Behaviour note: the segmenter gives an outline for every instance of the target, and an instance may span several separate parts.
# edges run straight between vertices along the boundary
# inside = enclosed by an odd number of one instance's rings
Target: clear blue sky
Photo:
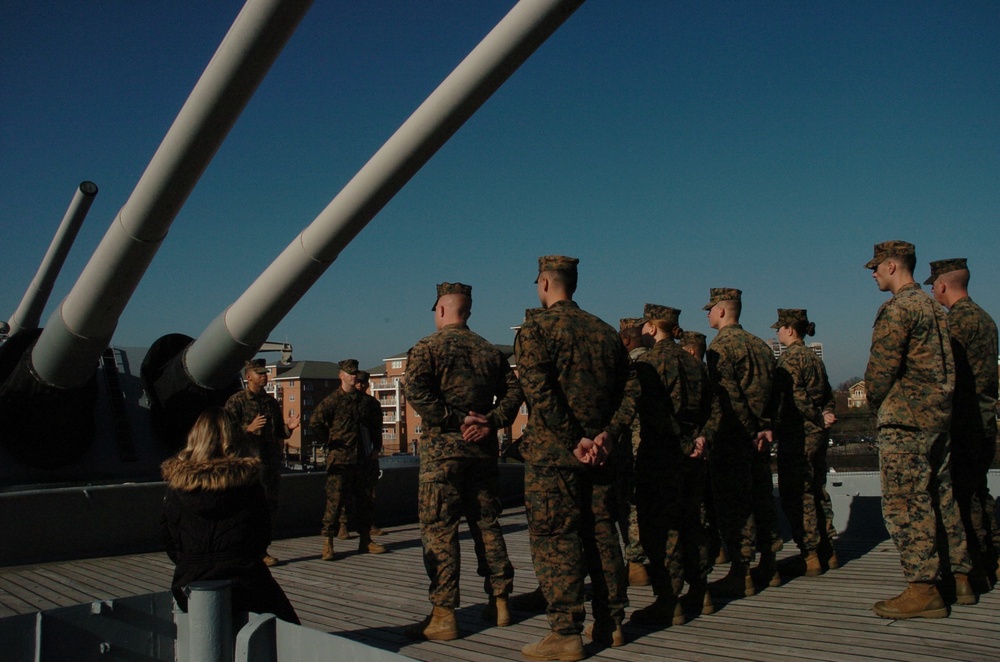
[[[713,335],[701,310],[711,286],[744,289],[744,327],[768,339],[777,307],[808,307],[834,383],[864,372],[873,317],[884,298],[862,266],[879,240],[905,239],[917,244],[920,281],[930,260],[967,256],[973,273],[972,294],[992,315],[1000,314],[1000,269],[994,236],[1000,210],[1000,8],[997,2],[635,2],[590,0],[514,75],[360,234],[270,336],[293,343],[298,359],[358,358],[366,366],[406,349],[433,329],[430,311],[436,282],[458,280],[474,285],[473,328],[495,343],[510,343],[525,308],[538,306],[533,283],[537,256],[554,252],[581,257],[579,303],[613,324],[651,302],[682,308],[681,326]],[[188,200],[121,318],[114,343],[146,346],[164,333],[200,334],[319,213],[355,173],[514,3],[497,1],[325,0],[311,9]],[[8,319],[21,299],[80,180],[93,180],[101,189],[42,319],[62,300],[131,191],[242,4],[228,1],[0,0],[0,266],[0,318]]]

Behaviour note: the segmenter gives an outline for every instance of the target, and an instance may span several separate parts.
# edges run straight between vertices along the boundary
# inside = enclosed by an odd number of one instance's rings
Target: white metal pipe
[[[234,646],[231,586],[230,580],[212,580],[192,583],[184,589],[188,600],[188,659],[197,662],[234,662]]]
[[[180,209],[238,117],[311,4],[311,0],[248,0],[189,96],[135,188],[67,297],[51,316],[30,357],[41,382],[65,389],[79,386],[92,376],[97,360],[111,338],[119,318]]]
[[[98,191],[98,187],[93,182],[84,181],[77,188],[69,206],[37,271],[18,307],[10,320],[10,334],[37,328],[55,281],[63,265],[71,247]]]
[[[581,4],[584,0],[521,0],[420,106],[316,218],[224,313],[217,318],[186,351],[186,368],[197,384],[215,389],[229,381],[231,377],[338,256],[341,251],[428,160],[503,83]]]

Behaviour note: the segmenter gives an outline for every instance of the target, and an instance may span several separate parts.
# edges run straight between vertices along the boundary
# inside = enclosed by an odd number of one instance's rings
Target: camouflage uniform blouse
[[[234,418],[260,456],[262,464],[266,467],[281,467],[283,455],[283,441],[289,437],[291,432],[286,426],[277,400],[265,391],[256,394],[248,389],[244,389],[228,398],[225,408]],[[264,415],[268,422],[254,433],[245,432],[247,428],[258,415]]]
[[[317,406],[311,415],[309,424],[318,442],[324,444],[327,449],[327,466],[357,464],[360,458],[361,434],[362,426],[367,426],[371,435],[381,435],[381,415],[376,419],[372,408],[367,406],[362,393],[353,390],[349,393],[338,387]],[[372,436],[373,443],[377,437]]]
[[[998,331],[994,320],[979,306],[966,296],[956,302],[948,312],[947,320],[956,367],[953,422],[972,432],[980,431],[987,436],[996,436],[996,407],[998,391],[998,374],[996,363],[998,352]]]
[[[834,401],[832,391],[823,362],[813,350],[807,347],[802,340],[797,340],[788,346],[778,361],[775,376],[775,392],[779,402],[777,422],[778,439],[821,433],[825,430],[824,412],[834,412]]]
[[[522,442],[522,453],[529,464],[579,469],[584,467],[571,452],[582,437],[592,438],[604,430],[616,441],[626,428],[618,419],[612,420],[621,403],[629,369],[628,356],[615,330],[597,317],[580,309],[575,302],[564,299],[545,309],[530,309],[515,342],[515,354],[521,386],[530,409],[528,426]]]
[[[914,282],[900,288],[895,295],[880,307],[874,324],[870,356],[865,376],[868,403],[878,411],[877,422],[879,427],[904,427],[933,432],[946,432],[949,425],[955,379],[955,367],[945,311]]]
[[[495,431],[511,424],[523,399],[521,389],[503,353],[463,324],[451,324],[419,341],[408,353],[405,394],[409,402],[421,417],[422,425],[420,456],[422,462],[454,458],[471,458],[496,459],[498,455],[498,441],[495,433],[476,443],[464,442],[460,428],[464,418],[470,411],[485,415]]]
[[[718,412],[719,420],[710,425],[717,433],[717,440],[723,442],[733,437],[751,439],[759,431],[772,428],[774,401],[772,395],[774,364],[773,352],[765,342],[746,331],[738,324],[731,324],[720,329],[708,348],[706,356],[710,377],[716,388],[719,408]]]
[[[639,409],[643,435],[650,433],[651,438],[667,445],[662,451],[657,451],[658,459],[670,462],[679,462],[682,449],[685,455],[691,452],[691,443],[703,423],[701,367],[695,359],[670,339],[662,339],[638,359],[635,368],[643,388]],[[654,383],[642,378],[647,365],[653,369],[657,378]],[[645,455],[654,449],[643,450],[641,446],[636,459],[642,464]]]

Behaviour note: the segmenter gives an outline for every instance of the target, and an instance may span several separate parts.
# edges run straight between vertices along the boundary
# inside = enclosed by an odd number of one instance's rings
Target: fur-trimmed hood
[[[161,466],[162,475],[170,488],[182,492],[190,492],[198,490],[213,491],[221,491],[254,484],[260,480],[261,463],[259,459],[254,457],[234,458],[224,458],[195,462],[174,457],[164,462]]]

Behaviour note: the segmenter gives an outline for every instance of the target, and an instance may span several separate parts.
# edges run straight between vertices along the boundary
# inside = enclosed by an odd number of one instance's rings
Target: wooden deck
[[[840,540],[837,545],[843,567],[818,578],[786,577],[783,587],[766,589],[757,596],[719,604],[716,614],[657,631],[626,626],[628,645],[615,649],[586,646],[593,659],[624,660],[651,659],[700,660],[838,660],[865,659],[896,660],[997,660],[1000,656],[1000,589],[981,597],[979,605],[954,607],[949,619],[901,621],[879,619],[869,610],[874,601],[896,594],[904,587],[895,549],[890,541]],[[383,539],[392,553],[376,556],[355,554],[357,539],[340,542],[335,563],[319,561],[320,540],[318,536],[277,541],[270,550],[284,562],[272,570],[296,608],[304,625],[420,660],[462,660],[521,659],[519,648],[547,633],[546,616],[515,613],[515,623],[507,628],[488,627],[479,620],[484,599],[470,539],[463,538],[463,603],[458,615],[464,637],[451,643],[411,642],[402,635],[402,627],[423,617],[429,610],[417,525],[389,527]],[[0,568],[0,617],[75,604],[167,590],[173,566],[163,553],[154,553],[27,566]],[[504,516],[504,528],[516,572],[515,589],[518,594],[535,588],[523,510],[513,510]],[[649,587],[630,588],[631,610],[649,604],[653,596]],[[794,550],[786,549],[781,558],[793,556]]]

